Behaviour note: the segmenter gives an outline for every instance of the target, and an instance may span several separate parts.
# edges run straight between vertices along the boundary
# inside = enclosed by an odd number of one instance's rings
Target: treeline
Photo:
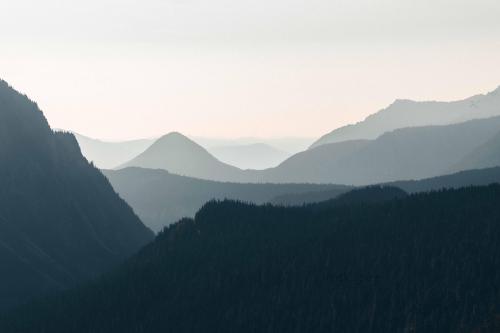
[[[0,331],[12,333],[47,332],[107,332],[260,332],[426,332],[486,332],[483,327],[493,327],[492,320],[500,311],[500,186],[472,187],[406,196],[397,194],[392,188],[387,201],[372,200],[359,192],[343,202],[334,200],[320,205],[293,207],[256,206],[232,201],[210,202],[199,211],[194,219],[185,219],[167,228],[151,243],[119,269],[87,286],[48,300],[21,308],[0,321]],[[372,194],[378,196],[383,189],[372,190]]]

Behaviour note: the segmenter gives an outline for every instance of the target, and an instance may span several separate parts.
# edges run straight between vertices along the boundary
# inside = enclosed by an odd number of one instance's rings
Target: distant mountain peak
[[[235,181],[243,179],[242,170],[222,162],[216,158],[200,145],[186,136],[178,132],[171,132],[161,137],[142,153],[128,162],[117,168],[119,169],[129,167],[139,167],[157,169],[163,169],[175,174],[197,178],[212,180],[231,180]]]
[[[142,155],[153,154],[167,154],[185,158],[189,155],[193,157],[199,156],[197,157],[205,156],[205,158],[214,158],[207,150],[197,143],[186,136],[178,132],[171,132],[157,139]]]
[[[169,143],[182,144],[187,144],[195,146],[199,146],[198,144],[186,136],[179,132],[174,131],[164,135],[157,140],[156,143],[161,144]]]
[[[386,132],[401,128],[412,127],[438,125],[446,125],[455,124],[475,119],[484,119],[500,115],[500,101],[497,97],[500,93],[500,86],[495,90],[486,94],[475,95],[465,99],[450,102],[436,101],[415,101],[407,99],[397,99],[387,107],[367,117],[362,121],[355,124],[348,125],[338,128],[323,136],[310,146],[312,148],[326,144],[352,140],[365,139],[375,139]]]
[[[179,132],[175,131],[171,132],[170,132],[161,137],[161,139],[184,139],[192,141],[188,138],[188,137]]]

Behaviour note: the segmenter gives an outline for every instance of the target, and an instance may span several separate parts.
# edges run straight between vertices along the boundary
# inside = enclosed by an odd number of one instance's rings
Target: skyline
[[[41,109],[48,121],[53,130],[72,132],[91,139],[109,143],[142,140],[156,140],[161,137],[170,133],[181,133],[196,141],[201,140],[203,146],[212,147],[223,146],[229,142],[236,144],[246,145],[260,142],[259,140],[269,141],[270,140],[299,140],[311,143],[315,141],[320,137],[334,130],[346,125],[355,124],[364,120],[369,116],[381,111],[384,107],[372,113],[369,113],[362,118],[351,122],[344,123],[322,134],[305,136],[295,135],[271,136],[246,135],[224,136],[219,135],[207,136],[192,134],[188,133],[184,133],[175,129],[155,135],[151,135],[134,137],[112,138],[91,136],[86,132],[82,132],[68,128],[56,127],[52,125],[50,120],[44,110]],[[455,100],[420,100],[408,99],[417,102],[450,102],[462,100],[479,95],[485,95],[495,90],[500,89],[500,84],[497,88],[459,98]],[[393,102],[399,99],[399,98],[393,100]],[[21,91],[24,95],[26,93]],[[390,103],[386,106],[389,107]]]
[[[324,0],[304,1],[242,1],[237,3],[221,0],[209,4],[198,0],[176,1],[92,0],[84,4],[52,0],[41,3],[31,0],[12,2],[0,1],[0,29],[8,33],[0,34],[0,72],[2,78],[37,102],[53,128],[65,129],[103,140],[120,140],[155,137],[174,131],[197,137],[235,138],[246,137],[303,137],[316,138],[340,126],[359,121],[400,99],[451,101],[491,91],[500,86],[500,22],[496,19],[500,13],[500,3],[490,0],[482,0],[474,2],[445,0],[420,2],[388,0],[328,1]]]

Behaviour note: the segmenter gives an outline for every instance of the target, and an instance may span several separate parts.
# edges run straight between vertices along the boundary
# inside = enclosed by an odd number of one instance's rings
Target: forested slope
[[[426,332],[473,332],[500,312],[500,186],[494,185],[411,195],[398,199],[376,203],[364,203],[360,194],[344,203],[337,201],[296,208],[250,205],[231,201],[211,202],[198,212],[195,219],[185,219],[171,226],[120,269],[93,284],[49,301],[20,309],[0,323],[0,330],[8,332],[94,332],[350,332]]]
[[[36,104],[10,87],[0,79],[0,310],[50,292],[67,288],[107,271],[135,252],[153,238],[152,232],[144,226],[128,205],[117,195],[105,177],[83,158],[73,134],[53,132]]]

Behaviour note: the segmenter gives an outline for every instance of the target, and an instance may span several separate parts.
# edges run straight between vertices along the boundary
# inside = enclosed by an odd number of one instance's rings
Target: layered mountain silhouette
[[[494,137],[470,153],[466,156],[456,165],[452,169],[460,170],[478,168],[485,168],[489,167],[500,166],[500,130]]]
[[[213,156],[204,148],[185,136],[177,132],[173,132],[162,137],[156,141],[145,151],[130,161],[120,166],[119,168],[132,167],[136,167],[156,169],[163,169],[175,174],[210,180],[223,181],[245,181],[246,176],[244,171],[228,164],[221,162]]]
[[[258,176],[259,180],[265,182],[297,182],[328,183],[364,185],[407,179],[422,179],[451,173],[472,167],[477,168],[489,167],[495,164],[497,134],[500,129],[500,117],[486,118],[452,125],[405,128],[386,133],[374,140],[356,140],[322,145],[293,156],[275,168],[263,171]],[[474,164],[459,164],[474,159]],[[479,157],[471,158],[469,154],[478,154]]]
[[[278,165],[291,155],[291,154],[273,147],[267,144],[261,143],[256,143],[254,144],[243,145],[221,146],[215,147],[208,149],[210,153],[223,162],[237,167],[241,169],[264,169],[274,167]]]
[[[358,123],[341,127],[323,136],[319,140],[312,144],[311,148],[325,144],[351,140],[370,139],[374,139],[386,132],[401,128],[408,127],[435,125],[443,125],[463,122],[474,119],[487,118],[495,116],[500,116],[500,87],[495,90],[485,95],[477,95],[460,101],[450,102],[419,102],[408,100],[397,100],[388,107],[368,117],[364,120]]]
[[[167,170],[172,173],[202,179],[246,183],[322,183],[354,185],[358,186],[389,182],[404,179],[420,179],[434,177],[468,169],[485,168],[499,165],[500,116],[482,119],[472,120],[457,124],[402,128],[385,133],[374,140],[354,140],[322,145],[291,156],[276,167],[262,170],[243,170],[229,165],[218,160],[205,149],[186,137],[178,133],[168,134],[157,141],[143,153],[120,167],[136,167]]]
[[[216,182],[175,175],[163,170],[158,170],[139,168],[127,168],[119,170],[104,170],[103,172],[109,180],[116,191],[121,195],[140,217],[148,227],[158,232],[168,225],[184,217],[193,217],[198,210],[207,202],[214,199],[230,199],[259,204],[270,203],[278,205],[292,206],[331,200],[354,188],[342,185],[312,184],[268,184]],[[397,187],[409,193],[413,193],[470,186],[489,185],[495,183],[500,183],[500,167],[475,170],[469,170],[443,176],[418,180],[398,181],[381,185]]]
[[[103,170],[117,192],[121,195],[140,217],[148,227],[158,232],[168,225],[184,217],[191,217],[208,201],[214,199],[231,199],[260,204],[267,203],[289,206],[319,202],[333,199],[353,188],[352,187],[339,185],[289,184],[252,184],[217,182],[203,180],[175,175],[162,170],[158,170],[138,168],[128,168],[120,170]],[[384,184],[400,188],[409,193],[413,193],[478,185],[487,185],[500,182],[500,167],[464,171],[453,174],[420,180],[400,181]]]
[[[211,146],[209,139],[199,139],[209,144],[204,148],[216,158],[225,163],[243,169],[264,169],[277,166],[292,154],[265,143],[239,143],[240,141],[245,142],[253,139],[227,140],[213,140],[212,144],[218,143],[223,145]],[[73,132],[85,157],[100,169],[112,169],[120,166],[133,159],[143,152],[157,140],[155,139],[143,139],[111,142],[92,138]],[[287,144],[286,139],[275,139],[270,141]],[[291,143],[296,143],[291,138]]]
[[[338,200],[302,207],[255,206],[232,201],[212,202],[204,206],[193,219],[184,219],[164,230],[158,237],[119,269],[89,285],[46,301],[26,306],[0,321],[0,330],[4,332],[98,333],[113,332],[204,332],[231,333],[270,332],[341,332],[358,333],[415,332],[438,333],[447,332],[470,333],[481,327],[492,326],[500,304],[498,289],[500,282],[500,205],[500,185],[485,187],[475,187],[406,196],[399,191],[396,199],[390,199],[397,190],[387,187],[389,201],[376,199],[388,195],[384,189],[373,188],[346,196],[347,200]]]
[[[154,231],[158,231],[184,217],[194,217],[195,213],[207,202],[213,199],[231,199],[260,204],[268,202],[273,198],[288,193],[300,193],[316,191],[328,191],[337,195],[352,189],[351,187],[338,185],[288,184],[249,184],[211,181],[176,175],[160,169],[127,168],[119,170],[104,170],[103,172],[107,177],[116,191],[121,195],[140,217],[143,222]]]
[[[64,289],[101,274],[126,258],[152,239],[153,233],[144,226],[132,210],[115,192],[105,177],[82,156],[76,140],[72,134],[53,132],[36,104],[14,90],[5,81],[0,81],[0,274],[0,309],[20,303],[55,290]]]
[[[489,168],[474,170],[468,170],[448,175],[418,180],[399,181],[383,184],[381,186],[386,186],[395,187],[403,190],[408,193],[413,193],[435,191],[445,189],[454,189],[471,186],[482,186],[494,184],[500,184],[500,167]],[[321,190],[315,191],[296,193],[289,193],[277,196],[269,201],[273,204],[289,206],[300,205],[325,201],[337,198],[341,194],[336,190]]]
[[[312,138],[302,137],[278,137],[274,138],[258,137],[246,137],[226,139],[222,138],[211,138],[195,136],[190,138],[211,152],[213,148],[236,146],[247,146],[257,144],[264,144],[275,148],[276,149],[292,154],[305,150],[316,140]]]
[[[430,178],[417,181],[413,180],[409,181],[399,181],[386,184],[385,185],[397,187],[402,189],[409,193],[425,192],[446,189],[455,189],[463,187],[476,186],[483,185],[500,184],[500,167],[495,167],[493,168],[489,168],[474,170],[468,170],[448,175]]]
[[[98,168],[105,169],[110,169],[118,166],[132,159],[147,149],[154,141],[153,139],[145,139],[116,142],[109,142],[91,138],[77,133],[73,133],[75,136],[81,149],[82,153],[88,160],[93,162]]]

